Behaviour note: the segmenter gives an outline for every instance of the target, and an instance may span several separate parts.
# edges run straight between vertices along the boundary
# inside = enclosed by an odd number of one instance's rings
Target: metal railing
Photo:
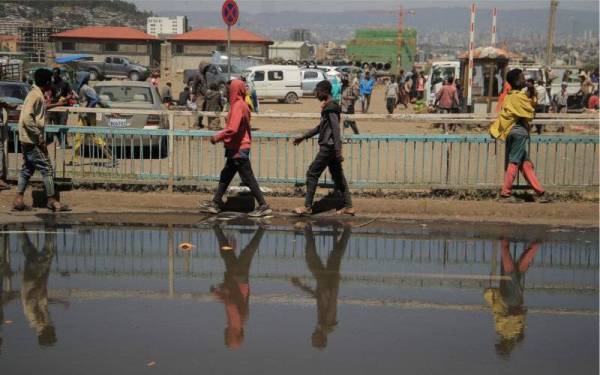
[[[122,110],[118,113],[157,114],[169,117],[170,129],[150,129],[55,126],[46,126],[47,137],[63,134],[72,140],[79,139],[84,146],[77,150],[60,148],[55,142],[50,150],[55,163],[56,176],[79,182],[108,183],[133,183],[165,185],[172,189],[179,185],[194,185],[217,182],[223,163],[223,150],[221,145],[212,145],[209,140],[214,131],[175,129],[175,116],[197,116],[198,112]],[[441,135],[419,135],[388,134],[384,135],[344,135],[345,173],[351,188],[491,188],[501,185],[505,160],[505,145],[481,134]],[[545,135],[531,137],[529,152],[542,184],[554,189],[595,188],[599,185],[598,160],[598,136]],[[297,147],[292,146],[293,134],[254,132],[251,157],[253,168],[260,182],[268,184],[304,184],[306,171],[318,149],[317,140],[313,138]],[[353,115],[357,119],[378,119],[387,121],[452,122],[479,124],[489,122],[490,117],[473,115],[398,115]],[[534,121],[543,125],[561,123],[597,123],[597,116],[581,115],[546,115]],[[20,167],[16,142],[9,146],[8,166],[9,176],[15,177]],[[265,113],[255,117],[315,119],[319,114]],[[69,108],[70,112],[112,113],[110,109]],[[15,124],[11,124],[12,139],[18,138]],[[327,184],[331,179],[325,173],[321,182]],[[205,112],[209,115],[222,116],[226,114]],[[110,154],[118,162],[113,164]]]

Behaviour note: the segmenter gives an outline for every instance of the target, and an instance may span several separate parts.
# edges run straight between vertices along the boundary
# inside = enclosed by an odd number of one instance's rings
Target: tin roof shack
[[[269,59],[274,60],[293,61],[297,62],[304,61],[311,61],[314,57],[314,47],[310,44],[304,41],[275,41],[269,48]]]
[[[167,40],[171,45],[171,71],[174,72],[197,68],[200,62],[212,62],[212,57],[215,51],[221,54],[227,54],[227,33],[225,29],[221,28],[199,28],[183,34],[174,36]],[[251,57],[263,62],[268,59],[268,48],[273,42],[267,38],[243,29],[237,28],[231,29],[231,54],[232,60]]]
[[[395,29],[360,29],[356,31],[355,38],[348,43],[346,49],[347,56],[351,60],[363,63],[373,63],[391,66],[391,71],[397,72],[398,31]],[[403,40],[401,52],[402,65],[402,69],[409,71],[415,62],[417,37],[417,33],[415,29],[407,28],[403,30]]]
[[[518,55],[502,49],[489,46],[476,48],[473,52],[473,70],[472,93],[472,110],[476,113],[490,113],[492,108],[496,105],[497,99],[502,90],[505,76],[510,59],[517,59]],[[465,52],[459,56],[461,63],[461,75],[465,99],[467,96],[467,86],[469,58],[469,53]]]
[[[53,50],[53,58],[66,55],[83,53],[89,55],[96,61],[103,61],[105,57],[117,55],[127,57],[130,61],[134,61],[146,66],[153,67],[157,67],[160,63],[160,42],[159,38],[136,29],[127,27],[90,26],[66,31],[51,35]]]

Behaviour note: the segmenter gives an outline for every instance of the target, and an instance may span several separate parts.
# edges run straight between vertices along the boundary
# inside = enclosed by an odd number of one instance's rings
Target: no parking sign
[[[222,6],[222,16],[224,23],[230,27],[236,24],[238,20],[239,16],[239,9],[237,3],[233,0],[226,0]]]

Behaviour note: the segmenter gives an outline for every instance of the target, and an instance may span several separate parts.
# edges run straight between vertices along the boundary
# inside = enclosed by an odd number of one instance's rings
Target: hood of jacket
[[[236,79],[231,81],[229,88],[229,100],[230,106],[239,101],[245,101],[246,93],[246,86],[244,82],[238,79]]]

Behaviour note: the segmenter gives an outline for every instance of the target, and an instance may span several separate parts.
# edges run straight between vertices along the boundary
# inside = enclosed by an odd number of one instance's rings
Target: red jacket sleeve
[[[229,117],[225,129],[217,133],[215,136],[216,141],[219,142],[223,141],[223,140],[232,138],[239,130],[243,115],[242,111],[237,107],[232,108],[229,114]]]

